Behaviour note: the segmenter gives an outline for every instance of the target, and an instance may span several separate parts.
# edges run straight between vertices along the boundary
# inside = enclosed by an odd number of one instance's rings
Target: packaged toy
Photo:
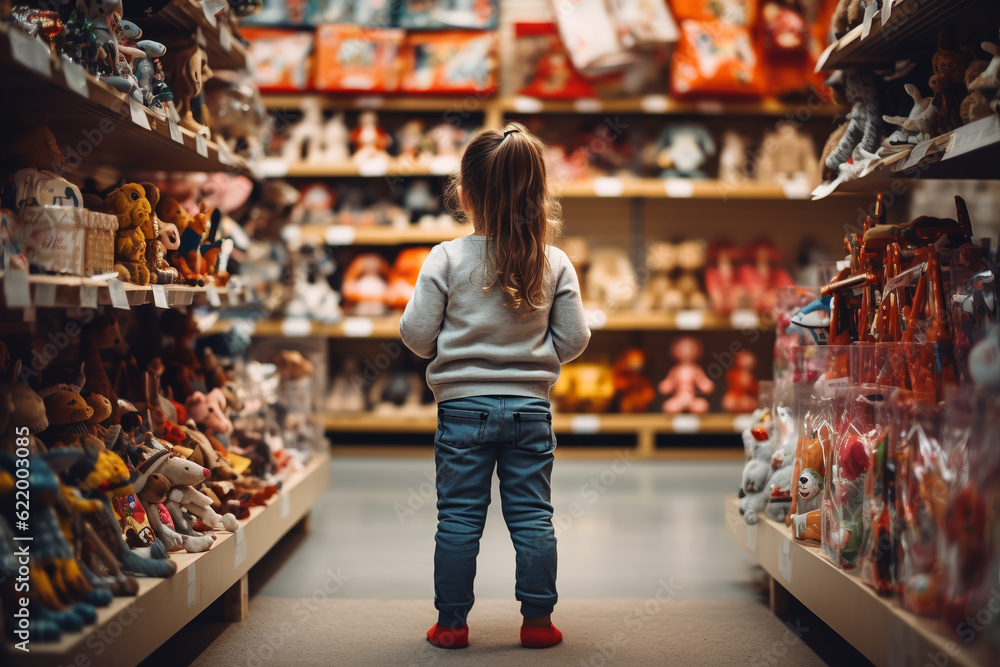
[[[472,29],[496,29],[498,20],[498,0],[465,0],[458,2],[451,0],[402,0],[397,21],[400,27],[421,29],[446,27]]]
[[[401,62],[406,64],[401,89],[407,92],[429,93],[489,93],[496,89],[496,32],[444,31],[443,32],[411,33],[407,35]]]
[[[400,85],[400,52],[405,33],[400,30],[366,28],[348,25],[321,25],[316,32],[316,54],[315,87],[319,90],[344,91],[395,91]]]
[[[593,87],[575,68],[559,36],[557,26],[552,23],[515,23],[515,29],[517,66],[516,70],[520,75],[518,94],[542,98],[570,98],[593,97],[595,93]]]
[[[248,57],[254,64],[256,80],[262,92],[299,91],[308,89],[312,82],[311,59],[314,43],[313,33],[269,28],[245,27],[241,32],[250,43],[247,51]]]
[[[671,89],[674,95],[681,97],[698,95],[755,97],[761,94],[763,85],[758,70],[758,63],[750,34],[746,27],[715,21],[709,22],[688,20],[681,22],[681,36],[673,54],[671,64]]]

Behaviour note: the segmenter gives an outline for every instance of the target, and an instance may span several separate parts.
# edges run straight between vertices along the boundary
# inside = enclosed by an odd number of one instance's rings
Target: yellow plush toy
[[[111,192],[105,199],[105,210],[117,216],[119,224],[115,240],[115,268],[122,280],[141,285],[150,285],[150,273],[146,258],[147,241],[153,241],[156,236],[151,202],[146,195],[154,196],[155,186],[150,184],[128,183]]]

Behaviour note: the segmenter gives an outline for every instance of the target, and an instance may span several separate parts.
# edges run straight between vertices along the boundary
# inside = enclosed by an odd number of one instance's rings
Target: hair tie
[[[503,137],[505,138],[510,134],[515,132],[519,132],[521,131],[517,128],[513,128],[509,129],[505,129],[503,132]]]

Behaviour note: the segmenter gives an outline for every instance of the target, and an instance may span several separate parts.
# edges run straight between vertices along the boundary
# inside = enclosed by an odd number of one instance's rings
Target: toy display
[[[727,388],[721,403],[723,410],[732,413],[751,413],[758,408],[758,400],[759,386],[758,381],[754,373],[757,363],[756,357],[749,351],[743,350],[735,355],[732,368],[726,372],[726,384]]]
[[[752,525],[757,523],[763,514],[778,520],[784,519],[788,511],[790,492],[793,484],[791,458],[779,447],[773,432],[773,423],[765,410],[755,414],[754,424],[743,433],[747,457],[743,472],[740,490],[740,511],[746,523]]]
[[[702,168],[709,157],[714,155],[716,151],[715,144],[711,136],[703,126],[695,125],[683,125],[666,128],[659,137],[656,154],[656,164],[663,169],[661,176],[665,178],[686,178],[703,179],[707,177]]]
[[[365,253],[357,256],[348,266],[344,275],[342,290],[345,309],[349,314],[361,316],[381,316],[387,312],[386,299],[389,292],[389,266],[385,259],[375,253]]]
[[[671,91],[679,97],[695,95],[758,96],[762,93],[758,62],[750,34],[746,26],[718,20],[707,21],[680,20],[680,37],[671,61]]]
[[[403,57],[407,64],[400,89],[407,92],[463,93],[491,93],[496,87],[496,33],[490,32],[443,31],[443,32],[407,33]]]
[[[630,413],[638,413],[645,412],[656,396],[651,383],[644,373],[646,362],[645,353],[640,349],[632,348],[625,351],[612,368],[613,382],[617,397],[618,408],[621,412]]]
[[[262,92],[281,91],[300,91],[308,89],[312,82],[311,56],[314,46],[314,38],[312,33],[270,28],[246,27],[241,29],[242,34],[249,42],[248,57],[254,64],[255,73],[254,78]]]
[[[472,3],[457,3],[440,0],[429,2],[422,0],[408,0],[402,3],[397,20],[399,26],[406,28],[428,28],[447,27],[477,29],[495,29],[498,18],[498,9],[496,0],[488,0]]]
[[[592,86],[574,67],[559,37],[557,25],[550,23],[515,23],[518,65],[517,71],[521,74],[521,82],[518,90],[519,94],[543,98],[568,98],[593,97],[595,92]]]
[[[659,393],[670,396],[662,405],[663,412],[673,414],[686,412],[703,413],[709,410],[709,402],[697,394],[710,394],[714,389],[715,385],[708,377],[702,367],[697,364],[703,355],[704,349],[702,343],[695,338],[683,337],[675,341],[671,346],[671,355],[677,362],[658,386]]]
[[[400,87],[400,69],[398,65],[405,33],[400,30],[368,28],[348,25],[322,25],[316,31],[316,64],[314,82],[317,90],[344,91],[394,91]]]

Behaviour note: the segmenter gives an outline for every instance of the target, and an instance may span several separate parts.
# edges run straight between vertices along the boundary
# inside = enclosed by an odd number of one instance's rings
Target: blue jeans
[[[521,614],[527,618],[549,615],[558,599],[555,584],[557,559],[550,498],[550,479],[556,441],[551,425],[550,403],[542,399],[511,396],[479,396],[439,402],[435,450],[438,521],[434,566],[435,608],[439,610],[438,624],[453,627],[463,627],[474,602],[473,584],[476,572],[476,560],[490,502],[494,466],[499,478],[502,510],[516,553],[516,574],[515,597],[521,603]]]

